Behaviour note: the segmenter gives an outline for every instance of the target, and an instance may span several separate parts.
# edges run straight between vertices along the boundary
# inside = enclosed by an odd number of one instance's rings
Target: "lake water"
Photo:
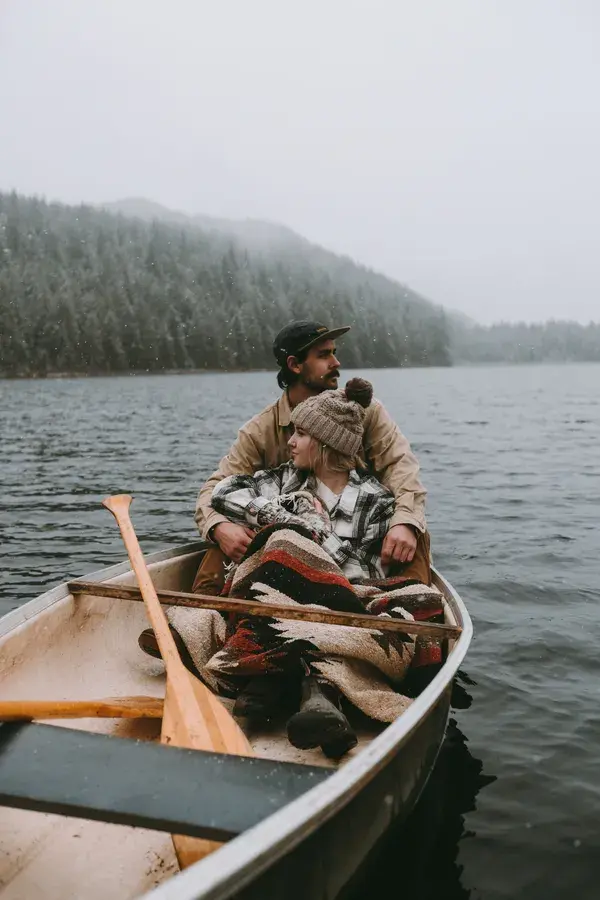
[[[416,896],[420,899],[596,900],[600,895],[600,543],[600,365],[372,371],[365,373],[417,451],[429,494],[428,511],[435,561],[468,603],[476,634],[464,666],[466,696],[460,699],[435,776],[409,827],[393,833],[361,896]],[[135,495],[132,516],[145,551],[196,539],[193,514],[196,491],[228,446],[240,424],[278,395],[272,373],[0,382],[0,613],[11,609],[61,581],[122,559],[125,553],[113,519],[99,504],[108,493],[125,492]]]

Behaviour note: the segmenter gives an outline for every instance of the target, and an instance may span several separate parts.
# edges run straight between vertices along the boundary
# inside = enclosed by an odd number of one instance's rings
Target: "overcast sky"
[[[390,274],[435,300],[480,319],[600,318],[600,1],[589,0],[239,0],[0,0],[0,187],[70,202],[99,202],[140,195],[187,212],[284,222],[310,239]]]

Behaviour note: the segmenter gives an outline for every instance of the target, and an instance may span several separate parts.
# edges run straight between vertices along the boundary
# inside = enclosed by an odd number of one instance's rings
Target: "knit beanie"
[[[367,381],[356,377],[347,382],[344,390],[326,390],[303,401],[291,411],[291,420],[295,426],[302,429],[317,440],[348,456],[357,456],[362,446],[363,428],[365,409],[370,404],[373,394],[372,385]]]

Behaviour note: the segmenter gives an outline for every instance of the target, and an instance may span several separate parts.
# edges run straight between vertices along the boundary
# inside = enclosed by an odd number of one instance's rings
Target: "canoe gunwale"
[[[225,900],[241,890],[277,861],[290,852],[324,823],[337,814],[354,798],[384,769],[443,698],[467,652],[472,636],[472,623],[467,610],[458,594],[445,578],[434,570],[435,578],[450,602],[451,616],[462,629],[460,637],[454,642],[445,664],[427,687],[403,714],[372,741],[361,753],[350,759],[324,782],[225,845],[218,851],[144,895],[147,900]],[[63,583],[0,618],[0,639],[71,595],[67,583]],[[196,541],[150,554],[145,558],[149,565],[200,552],[209,546],[208,542]],[[107,581],[129,573],[131,569],[129,562],[125,561],[85,575],[88,581]]]
[[[0,617],[0,639],[14,630],[70,595],[68,582],[64,582],[33,599],[19,606]],[[152,564],[204,550],[211,546],[208,542],[198,541],[159,551],[145,556],[146,562]],[[86,580],[97,582],[106,581],[131,572],[131,564],[127,560],[122,562],[97,570],[86,576]],[[76,579],[71,577],[69,581]]]

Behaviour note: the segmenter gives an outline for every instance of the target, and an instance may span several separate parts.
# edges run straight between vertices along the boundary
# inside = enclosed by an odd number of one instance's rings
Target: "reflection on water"
[[[371,897],[410,898],[417,900],[468,900],[472,892],[462,884],[462,867],[458,862],[460,842],[472,836],[465,825],[465,815],[476,809],[476,798],[481,790],[496,780],[496,776],[483,773],[483,762],[471,754],[466,736],[452,716],[436,764],[418,803],[409,818],[389,831],[363,871],[348,900],[366,900]],[[464,673],[459,672],[454,684],[451,703],[454,710],[465,710],[471,705],[472,698],[464,686],[475,683]]]

